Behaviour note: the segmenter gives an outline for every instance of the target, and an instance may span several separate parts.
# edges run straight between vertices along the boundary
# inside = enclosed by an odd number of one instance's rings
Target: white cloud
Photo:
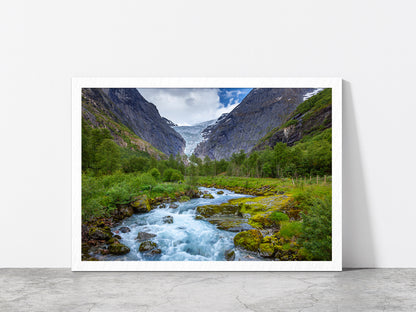
[[[162,88],[164,89],[149,88],[141,89],[140,87],[139,91],[146,100],[156,105],[161,116],[167,118],[180,125],[193,125],[201,122],[218,118],[221,114],[230,112],[230,111],[239,104],[234,100],[230,101],[230,105],[226,107],[221,103],[218,93],[219,89],[174,89]]]

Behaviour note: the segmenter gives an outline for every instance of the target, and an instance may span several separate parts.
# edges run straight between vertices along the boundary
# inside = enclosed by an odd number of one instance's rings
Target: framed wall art
[[[247,271],[342,270],[342,80],[338,78],[73,78],[72,155],[73,228],[72,270],[157,271]]]

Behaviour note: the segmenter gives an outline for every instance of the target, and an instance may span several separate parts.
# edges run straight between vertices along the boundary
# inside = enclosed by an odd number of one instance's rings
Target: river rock
[[[126,254],[130,252],[130,248],[122,244],[117,241],[109,245],[108,249],[109,253],[113,254],[114,255],[122,255]]]
[[[224,254],[226,260],[229,261],[234,261],[235,259],[235,251],[231,249],[227,250],[226,250]]]
[[[130,206],[124,205],[120,207],[118,207],[118,214],[121,218],[125,218],[130,217],[134,214],[134,209]]]
[[[174,203],[171,203],[169,207],[169,208],[174,209],[178,208],[180,206]]]
[[[210,205],[200,206],[196,208],[197,214],[196,219],[203,219],[215,225],[220,229],[229,231],[234,232],[239,232],[247,230],[254,228],[246,222],[248,222],[248,217],[239,214],[240,206],[227,203],[224,203],[220,205]]]
[[[202,197],[205,199],[214,199],[214,196],[211,194],[204,194]]]
[[[148,199],[146,195],[140,195],[142,196],[137,196],[131,204],[135,213],[146,213],[150,211],[151,209],[151,207]]]
[[[220,195],[224,194],[224,192],[222,191],[217,191],[217,194]]]
[[[143,241],[148,240],[157,236],[158,235],[150,233],[144,232],[139,232],[136,239],[140,241]]]
[[[142,252],[148,252],[157,248],[158,247],[156,243],[154,242],[148,241],[144,241],[146,242],[141,243],[139,247],[139,251]]]
[[[120,226],[119,231],[123,233],[127,233],[131,231],[130,228],[126,227],[121,227]]]
[[[172,224],[173,222],[173,217],[171,216],[167,216],[163,217],[163,223],[165,223]]]
[[[146,253],[146,255],[152,256],[161,254],[162,253],[161,249],[157,248],[155,249],[154,249]]]
[[[112,233],[110,228],[108,227],[94,227],[89,230],[89,237],[94,240],[108,240],[112,238]]]

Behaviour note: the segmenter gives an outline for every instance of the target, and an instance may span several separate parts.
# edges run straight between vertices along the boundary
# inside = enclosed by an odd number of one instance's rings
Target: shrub
[[[151,174],[147,173],[144,173],[140,175],[136,177],[136,178],[133,182],[134,187],[141,190],[147,190],[152,187],[156,185],[156,183],[157,183],[155,179]]]
[[[318,198],[310,209],[307,214],[302,214],[303,220],[303,233],[301,240],[306,251],[308,260],[325,260],[327,261],[332,259],[332,202],[329,197],[323,200]]]
[[[157,168],[153,168],[148,172],[155,180],[159,180],[161,175],[159,170]]]
[[[163,181],[166,182],[170,182],[179,181],[184,179],[182,174],[179,170],[168,168],[170,169],[166,169],[163,174]]]
[[[282,221],[286,221],[289,220],[289,217],[284,213],[278,211],[274,211],[270,216],[270,218],[269,219],[276,223],[278,223]]]
[[[174,182],[183,181],[184,177],[183,176],[180,172],[174,172],[173,174],[172,172],[171,178],[170,180]]]

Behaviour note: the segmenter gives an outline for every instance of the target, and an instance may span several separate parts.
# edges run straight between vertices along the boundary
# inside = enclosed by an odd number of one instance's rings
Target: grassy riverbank
[[[252,178],[218,176],[200,178],[200,184],[211,187],[226,188],[234,191],[256,195],[258,197],[232,200],[226,205],[210,206],[200,209],[205,214],[221,215],[222,210],[232,211],[248,218],[248,222],[255,230],[244,231],[237,234],[234,242],[237,247],[260,254],[261,256],[281,260],[331,260],[332,248],[332,186],[331,177],[290,179]],[[229,205],[234,205],[235,209],[231,209]]]
[[[124,173],[120,172],[110,175],[96,176],[83,174],[82,179],[82,212],[83,220],[98,218],[108,216],[120,206],[128,204],[134,201],[136,197],[145,196],[150,202],[162,198],[179,199],[186,194],[190,192],[197,192],[197,187],[189,184],[185,182],[183,176],[174,171],[169,177],[166,173],[163,177],[157,170],[146,173]]]

